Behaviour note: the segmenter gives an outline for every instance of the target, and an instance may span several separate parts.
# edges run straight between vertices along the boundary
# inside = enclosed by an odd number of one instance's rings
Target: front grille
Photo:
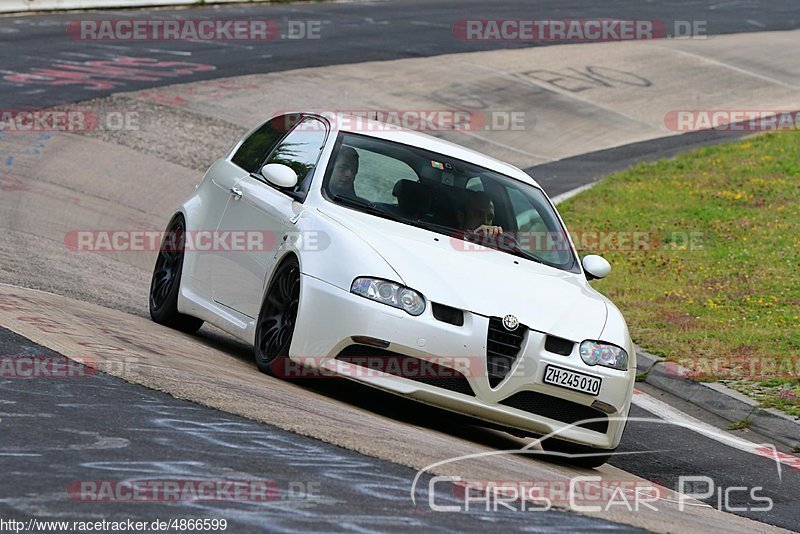
[[[363,345],[350,345],[341,351],[335,359],[356,365],[412,380],[417,382],[474,397],[474,393],[466,378],[462,373],[451,368],[417,358]]]
[[[527,328],[521,325],[513,332],[509,331],[503,326],[501,318],[494,317],[489,320],[487,343],[487,372],[490,385],[493,389],[508,375],[520,351]]]
[[[608,422],[606,414],[593,408],[553,396],[529,391],[523,391],[515,394],[499,403],[501,404],[569,424],[576,423],[583,420],[600,418],[604,420],[577,424],[578,426],[602,433],[606,433],[608,429]]]

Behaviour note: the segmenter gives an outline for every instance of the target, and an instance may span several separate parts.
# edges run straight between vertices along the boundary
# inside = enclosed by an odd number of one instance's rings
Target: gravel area
[[[0,282],[64,295],[148,318],[147,297],[151,271],[142,268],[142,258],[129,258],[93,253],[77,253],[67,250],[62,241],[7,228],[0,235]],[[86,111],[86,117],[97,116],[101,126],[86,132],[71,132],[153,156],[189,169],[204,172],[213,161],[225,153],[234,141],[245,132],[245,128],[228,122],[173,107],[134,99],[122,94],[84,102],[63,109]],[[106,126],[120,117],[127,117],[132,128],[110,129]],[[33,204],[26,208],[26,217],[44,217],[41,205]],[[91,200],[97,192],[90,189],[76,194]],[[31,173],[30,169],[10,170],[12,179],[15,172]],[[165,190],[164,194],[172,196],[174,192]],[[10,207],[17,210],[21,203]],[[170,204],[181,201],[176,197]],[[49,157],[45,149],[42,157]],[[106,202],[112,199],[99,197]]]
[[[100,126],[87,132],[83,135],[130,148],[138,152],[151,155],[188,168],[204,171],[218,158],[225,154],[236,140],[246,132],[246,128],[215,118],[170,106],[139,100],[123,94],[87,101],[69,108],[96,114]],[[118,124],[128,125],[118,129],[112,128]]]

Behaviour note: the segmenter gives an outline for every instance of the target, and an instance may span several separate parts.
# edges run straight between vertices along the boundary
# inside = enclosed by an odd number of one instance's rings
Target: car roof
[[[333,133],[344,132],[353,133],[387,140],[420,148],[472,163],[501,173],[529,184],[541,189],[538,183],[529,175],[517,167],[479,152],[445,140],[417,131],[402,128],[394,124],[377,121],[366,117],[343,113],[298,112],[297,113],[319,117],[325,120],[330,126]]]

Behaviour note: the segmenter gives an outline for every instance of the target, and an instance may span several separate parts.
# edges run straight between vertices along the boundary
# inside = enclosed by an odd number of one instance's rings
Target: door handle
[[[233,195],[235,200],[239,200],[242,198],[243,194],[242,190],[239,189],[235,187],[231,187],[230,190],[231,194]]]

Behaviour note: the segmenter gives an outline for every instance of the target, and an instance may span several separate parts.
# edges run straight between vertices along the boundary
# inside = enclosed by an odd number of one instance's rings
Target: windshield
[[[464,161],[414,147],[371,137],[348,133],[340,133],[323,182],[323,192],[329,200],[363,212],[450,236],[455,248],[467,251],[487,247],[571,272],[580,272],[565,231],[550,203],[539,188]]]

